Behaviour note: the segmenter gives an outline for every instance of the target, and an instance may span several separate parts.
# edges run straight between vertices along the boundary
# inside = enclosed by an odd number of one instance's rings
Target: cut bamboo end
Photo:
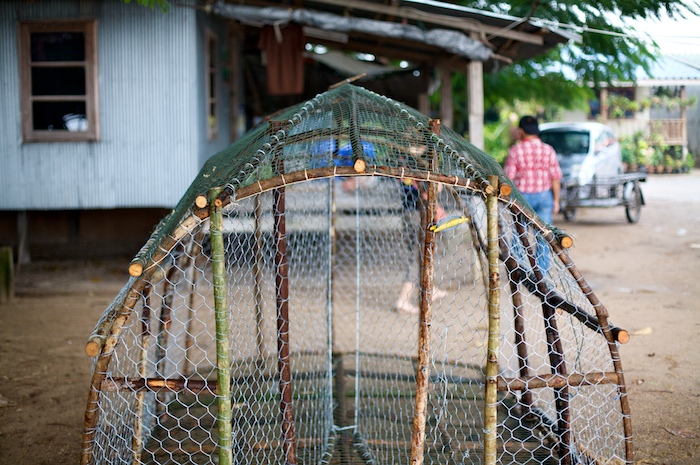
[[[131,276],[136,277],[140,277],[143,272],[143,266],[141,263],[135,262],[129,265],[128,271]]]
[[[573,246],[573,239],[569,236],[563,236],[560,240],[560,245],[565,248],[567,248],[567,249]]]
[[[102,340],[95,339],[91,339],[86,343],[85,351],[88,356],[93,357],[97,356],[100,352],[102,348]]]
[[[630,335],[628,331],[623,329],[621,329],[617,332],[616,336],[616,340],[621,344],[625,344],[628,343],[630,339]]]
[[[366,164],[364,160],[360,159],[357,159],[354,163],[353,167],[354,169],[357,173],[361,173],[365,172],[366,168]]]
[[[204,208],[207,206],[208,202],[206,196],[202,195],[200,195],[196,197],[195,201],[195,205],[199,208]]]
[[[512,187],[508,184],[502,183],[499,187],[499,191],[501,196],[504,197],[509,197],[512,192]]]

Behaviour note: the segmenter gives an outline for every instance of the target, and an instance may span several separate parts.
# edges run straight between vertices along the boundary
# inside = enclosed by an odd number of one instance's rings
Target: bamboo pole
[[[488,195],[486,200],[487,214],[487,248],[489,267],[488,305],[489,314],[487,354],[485,373],[484,415],[484,465],[495,465],[497,461],[497,409],[498,405],[497,392],[498,367],[500,328],[500,292],[498,232],[498,196],[494,193]],[[497,192],[498,182],[498,176],[489,176],[489,181],[495,192]]]
[[[437,184],[429,181],[426,186],[427,200],[424,219],[422,223],[424,237],[421,273],[418,354],[418,361],[416,373],[416,388],[410,459],[410,465],[420,465],[424,462],[425,439],[425,429],[427,417],[428,388],[430,373],[430,331],[432,323],[432,295],[434,291],[434,257],[436,248],[435,234],[430,227],[434,224],[437,211]],[[437,165],[435,150],[430,148],[430,171],[436,171]],[[440,131],[440,120],[431,120],[430,125],[432,132],[439,135]]]
[[[276,271],[275,283],[276,289],[277,333],[278,363],[280,399],[280,410],[282,421],[283,448],[285,459],[285,464],[292,465],[297,464],[293,409],[292,402],[292,390],[289,340],[289,295],[288,264],[285,206],[285,187],[283,186],[273,191],[274,217],[274,227],[276,243],[275,263]],[[277,152],[275,162],[277,171],[280,175],[284,176],[284,161]],[[273,133],[277,132],[281,126],[279,121],[270,121]]]
[[[147,375],[147,364],[148,360],[147,356],[149,347],[150,325],[151,309],[148,302],[152,288],[149,284],[144,291],[141,324],[142,325],[140,337],[141,346],[140,357],[138,367],[138,373],[140,378],[145,379]],[[143,414],[145,394],[145,390],[139,390],[136,394],[137,403],[136,408],[136,413],[134,419],[134,428],[132,441],[133,461],[137,465],[142,463],[141,458],[143,443]]]
[[[216,331],[217,377],[217,401],[218,411],[217,416],[219,459],[219,465],[232,465],[232,460],[231,390],[230,385],[231,370],[230,355],[226,268],[225,249],[223,237],[223,211],[222,204],[217,198],[221,188],[212,188],[209,193],[210,215],[210,230],[215,309]]]

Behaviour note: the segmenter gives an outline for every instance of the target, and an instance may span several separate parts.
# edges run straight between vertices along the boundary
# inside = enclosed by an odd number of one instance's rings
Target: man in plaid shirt
[[[544,221],[551,224],[553,214],[559,212],[559,201],[562,173],[554,149],[539,138],[538,120],[532,116],[523,116],[518,124],[521,135],[521,141],[515,144],[510,150],[504,166],[505,173],[511,179],[533,209],[540,217]]]

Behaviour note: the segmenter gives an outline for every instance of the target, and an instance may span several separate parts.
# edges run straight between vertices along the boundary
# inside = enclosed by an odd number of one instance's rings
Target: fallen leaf
[[[0,408],[15,405],[15,402],[11,401],[0,394]]]
[[[675,436],[679,436],[684,437],[690,439],[694,439],[698,437],[699,436],[695,433],[691,431],[687,430],[682,430],[678,431],[667,429],[669,428],[662,427],[662,429]]]

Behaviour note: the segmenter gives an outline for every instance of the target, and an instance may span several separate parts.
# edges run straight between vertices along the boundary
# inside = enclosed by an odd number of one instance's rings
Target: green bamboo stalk
[[[217,401],[218,411],[217,415],[219,458],[219,465],[232,465],[232,451],[231,398],[230,379],[231,373],[229,353],[230,349],[228,333],[229,327],[226,278],[225,251],[223,236],[223,203],[217,198],[222,188],[213,188],[209,191],[210,217],[210,234],[212,254],[212,267],[214,290],[216,333],[217,372]]]
[[[487,194],[486,204],[487,208],[487,251],[489,266],[489,281],[488,298],[489,324],[486,367],[485,372],[485,387],[483,419],[484,423],[484,465],[493,465],[497,464],[497,391],[498,365],[500,330],[500,293],[499,262],[498,219],[498,176],[490,176],[489,181],[493,189],[492,193]]]
[[[144,293],[142,312],[142,322],[141,320],[142,330],[140,336],[141,347],[140,356],[138,367],[139,378],[143,379],[147,378],[148,351],[149,347],[150,325],[151,309],[149,303],[149,299],[152,288],[149,283]],[[138,391],[136,395],[137,400],[136,407],[136,413],[134,419],[134,431],[132,441],[133,459],[133,463],[137,465],[142,464],[143,434],[143,416],[145,393],[145,391]]]

